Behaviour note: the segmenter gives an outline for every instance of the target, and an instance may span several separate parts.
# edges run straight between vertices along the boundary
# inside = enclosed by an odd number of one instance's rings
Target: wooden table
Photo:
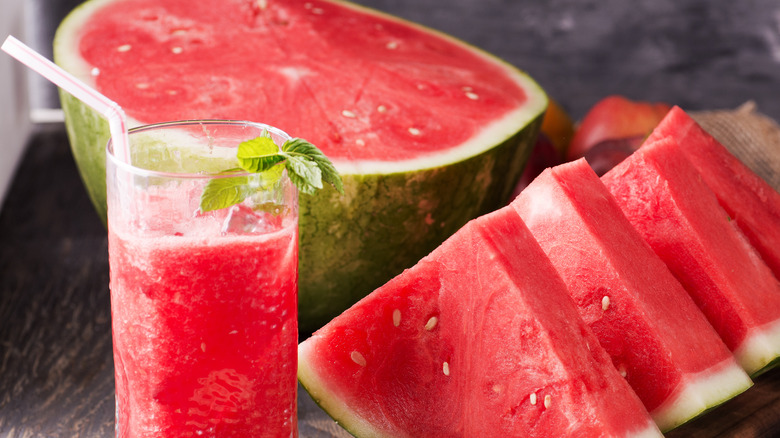
[[[600,1],[424,0],[364,0],[366,4],[436,27],[499,55],[531,73],[575,117],[581,117],[590,105],[605,94],[620,93],[639,99],[664,100],[692,109],[731,108],[753,99],[761,111],[780,120],[780,6],[775,0],[721,1],[604,0]],[[114,391],[108,284],[107,240],[105,230],[89,203],[71,157],[63,125],[40,126],[33,135],[0,214],[0,437],[108,437],[113,435]],[[780,437],[780,369],[760,377],[753,388],[705,416],[669,434],[675,437]],[[322,422],[325,416],[302,391],[300,397],[301,437],[344,436],[336,426],[323,431],[309,425]]]

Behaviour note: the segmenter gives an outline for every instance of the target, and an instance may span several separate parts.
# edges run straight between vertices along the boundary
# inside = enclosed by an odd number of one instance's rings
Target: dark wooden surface
[[[780,120],[780,1],[564,0],[362,0],[366,4],[436,28],[496,54],[531,73],[576,119],[593,103],[605,94],[618,93],[637,99],[663,100],[690,109],[732,108],[753,99],[761,112]],[[0,214],[0,437],[112,437],[114,412],[106,233],[89,203],[74,166],[62,125],[41,126],[31,139]],[[700,419],[669,434],[675,437],[780,437],[780,372],[772,372],[759,378],[755,387]],[[332,437],[335,433],[306,426],[310,420],[325,417],[304,393],[300,397],[303,437]],[[53,24],[77,2],[73,0],[33,1]]]

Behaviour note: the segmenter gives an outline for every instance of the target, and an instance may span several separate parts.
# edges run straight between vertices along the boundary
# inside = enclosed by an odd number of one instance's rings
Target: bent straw
[[[44,57],[12,36],[8,36],[1,48],[7,53],[15,58],[53,83],[71,94],[107,118],[109,123],[109,129],[114,147],[114,154],[121,161],[129,164],[129,143],[126,118],[124,112],[120,106],[80,80]]]

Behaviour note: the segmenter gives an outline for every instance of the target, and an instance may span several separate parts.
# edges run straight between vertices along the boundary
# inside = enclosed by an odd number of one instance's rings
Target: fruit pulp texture
[[[297,437],[296,399],[297,339],[297,226],[290,226],[267,234],[213,237],[176,236],[143,238],[130,238],[120,235],[109,227],[109,237],[118,437],[178,437],[201,436],[237,437]]]

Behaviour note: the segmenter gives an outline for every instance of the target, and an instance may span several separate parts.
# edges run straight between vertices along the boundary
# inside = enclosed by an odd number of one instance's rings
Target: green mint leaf
[[[238,160],[241,167],[249,172],[258,173],[264,172],[279,163],[285,160],[286,157],[280,153],[279,148],[270,137],[264,135],[251,140],[245,141],[239,144],[237,155]]]
[[[249,187],[249,177],[245,175],[243,176],[215,178],[208,181],[201,196],[199,208],[201,213],[225,208],[241,202],[252,193]],[[242,171],[242,169],[232,169],[221,173],[225,174],[237,171]]]
[[[317,147],[305,140],[298,138],[287,141],[280,150],[266,132],[262,136],[240,143],[236,154],[241,169],[232,169],[222,172],[221,175],[245,171],[261,174],[262,178],[261,186],[269,186],[279,180],[286,169],[291,180],[301,193],[312,194],[323,187],[323,181],[332,185],[339,193],[344,194],[343,183],[333,164]],[[228,207],[241,202],[259,188],[250,186],[250,176],[242,176],[215,178],[208,182],[201,196],[200,211],[205,212]]]
[[[288,175],[292,181],[297,187],[300,192],[308,194],[312,194],[318,189],[323,188],[322,179],[322,172],[315,162],[304,156],[293,155],[288,158],[287,163],[287,167]]]
[[[343,184],[340,176],[330,160],[315,146],[302,138],[295,138],[286,142],[282,147],[282,151],[290,155],[302,155],[315,163],[319,168],[322,174],[322,180],[332,185],[340,194],[344,194]],[[316,187],[321,189],[321,186]]]

